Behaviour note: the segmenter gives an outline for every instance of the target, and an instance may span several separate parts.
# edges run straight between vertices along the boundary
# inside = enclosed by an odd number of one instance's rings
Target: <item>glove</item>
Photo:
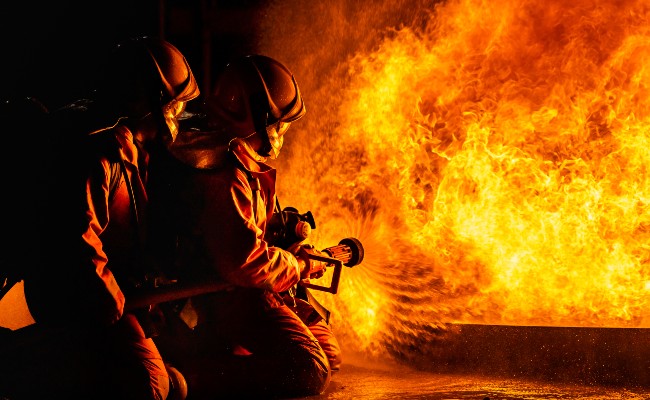
[[[324,274],[328,264],[324,262],[312,259],[310,255],[324,256],[323,253],[315,249],[313,245],[305,244],[298,247],[294,253],[296,257],[301,265],[301,272],[300,276],[301,280],[312,279],[320,279]]]

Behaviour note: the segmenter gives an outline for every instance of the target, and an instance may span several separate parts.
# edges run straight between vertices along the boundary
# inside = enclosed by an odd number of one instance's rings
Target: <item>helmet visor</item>
[[[172,142],[174,141],[178,133],[179,127],[178,117],[182,114],[186,107],[186,102],[182,101],[172,100],[163,108],[163,114],[165,121],[165,123],[169,129],[171,136]]]
[[[290,126],[290,122],[279,121],[279,122],[268,127],[267,130],[269,141],[271,147],[268,157],[274,160],[278,157],[281,149],[283,145],[284,135]]]

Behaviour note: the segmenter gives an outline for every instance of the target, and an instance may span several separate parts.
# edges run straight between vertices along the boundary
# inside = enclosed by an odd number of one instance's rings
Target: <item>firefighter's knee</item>
[[[294,355],[294,360],[293,377],[295,385],[301,396],[308,396],[320,394],[326,390],[330,383],[331,377],[331,371],[327,355],[325,353],[318,343],[314,342],[309,345],[304,347],[302,353]],[[297,358],[302,361],[296,362]]]

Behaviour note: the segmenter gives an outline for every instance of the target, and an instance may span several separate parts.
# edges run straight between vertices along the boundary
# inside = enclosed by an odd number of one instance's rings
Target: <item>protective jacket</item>
[[[157,186],[169,190],[166,195],[151,198],[150,206],[155,207],[161,200],[172,199],[165,210],[176,210],[172,218],[178,225],[171,230],[179,233],[174,243],[180,255],[178,259],[179,280],[201,281],[205,278],[220,279],[233,285],[230,289],[196,296],[183,306],[180,317],[193,328],[185,343],[190,343],[188,351],[179,356],[179,362],[195,395],[201,398],[209,398],[216,395],[253,398],[298,397],[321,393],[330,381],[332,366],[321,342],[328,345],[327,349],[338,351],[339,347],[330,330],[315,327],[313,332],[287,304],[281,294],[296,285],[300,277],[298,260],[291,252],[268,244],[265,238],[268,220],[274,211],[276,170],[267,164],[241,139],[228,140],[231,136],[217,132],[181,131],[170,148],[176,162],[163,176],[175,183]],[[167,213],[159,213],[152,221],[163,221]],[[165,229],[152,229],[152,234]],[[158,248],[173,248],[168,244]]]
[[[139,251],[140,241],[144,233],[139,230],[136,217],[142,218],[145,211],[146,193],[138,165],[144,158],[134,142],[132,133],[123,125],[87,132],[58,132],[54,137],[59,143],[52,148],[52,155],[44,158],[52,165],[43,167],[48,174],[42,197],[43,227],[40,238],[38,260],[25,278],[26,299],[31,313],[38,323],[63,324],[71,322],[110,324],[118,320],[123,314],[125,302],[124,292],[142,276]],[[52,166],[60,168],[57,172],[52,171]]]
[[[191,268],[195,276],[210,271],[219,278],[235,286],[268,290],[277,293],[286,291],[300,280],[300,271],[298,261],[292,253],[281,248],[269,246],[264,239],[267,221],[274,211],[275,197],[276,170],[261,160],[245,141],[236,139],[222,146],[205,146],[200,143],[200,133],[180,133],[171,151],[182,161],[192,160],[189,164],[200,169],[188,168],[186,177],[178,181],[183,185],[173,190],[180,197],[176,209],[182,210],[176,219],[182,224],[178,247],[183,253],[179,262],[185,268]],[[203,161],[197,161],[197,157],[204,157]]]
[[[6,386],[11,398],[43,398],[55,393],[66,393],[72,398],[118,398],[163,399],[169,392],[169,379],[162,359],[152,338],[148,337],[135,312],[125,312],[125,301],[130,291],[143,281],[144,269],[141,242],[144,236],[139,219],[145,219],[146,191],[142,171],[146,171],[147,155],[134,140],[132,132],[123,125],[106,125],[82,107],[58,112],[52,121],[48,151],[39,158],[44,175],[38,211],[40,215],[37,251],[29,258],[34,262],[24,278],[25,300],[36,322],[35,331],[39,339],[24,345],[18,336],[18,344],[8,358],[21,361],[7,364],[11,371],[1,371],[12,387]]]

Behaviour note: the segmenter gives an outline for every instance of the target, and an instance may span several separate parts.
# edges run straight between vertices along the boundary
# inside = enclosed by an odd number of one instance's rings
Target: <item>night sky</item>
[[[130,37],[143,35],[162,36],[177,46],[187,57],[203,90],[209,82],[203,78],[211,71],[218,69],[220,63],[228,54],[249,51],[254,45],[249,42],[254,35],[254,16],[242,22],[233,23],[229,11],[238,8],[237,16],[252,14],[263,1],[141,0],[119,0],[105,1],[67,0],[39,1],[4,1],[0,7],[3,22],[0,26],[4,53],[0,64],[3,78],[0,97],[34,96],[52,109],[83,96],[86,90],[91,87],[99,65],[116,43]],[[206,63],[205,26],[209,27],[211,54]],[[204,19],[206,7],[221,18]],[[223,20],[229,20],[229,24],[223,24]]]

